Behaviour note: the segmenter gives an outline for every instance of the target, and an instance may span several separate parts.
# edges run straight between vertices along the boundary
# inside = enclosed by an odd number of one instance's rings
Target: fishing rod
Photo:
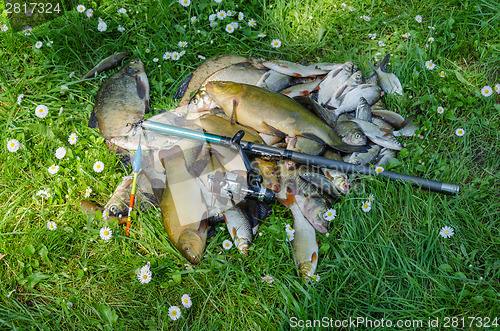
[[[302,153],[289,150],[241,140],[244,132],[240,131],[232,138],[206,133],[146,120],[135,125],[141,125],[143,129],[165,134],[173,135],[185,138],[205,141],[234,149],[235,145],[239,145],[243,151],[264,157],[287,159],[302,164],[329,168],[346,173],[353,173],[365,175],[373,175],[387,178],[391,180],[407,182],[422,189],[442,193],[453,195],[458,194],[460,190],[459,185],[450,184],[397,173],[389,171],[385,171],[378,173],[371,167],[356,165],[326,158]]]

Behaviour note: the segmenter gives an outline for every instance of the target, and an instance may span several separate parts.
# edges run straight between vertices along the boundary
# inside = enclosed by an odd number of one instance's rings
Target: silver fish
[[[265,67],[274,71],[293,77],[313,77],[326,74],[329,71],[325,70],[322,70],[301,65],[293,62],[282,60],[276,60],[272,61],[266,61],[262,63]]]
[[[292,98],[296,96],[306,96],[310,94],[314,89],[316,89],[322,79],[318,78],[313,81],[306,83],[295,85],[287,88],[279,92],[281,93],[288,96],[288,97]]]
[[[309,65],[306,67],[310,68],[329,71],[335,70],[342,66],[342,63],[314,63]]]
[[[359,100],[357,108],[356,107],[355,117],[360,119],[365,120],[370,122],[372,119],[372,109],[365,98],[361,97]]]
[[[226,223],[227,228],[234,243],[240,253],[247,255],[249,247],[253,239],[253,234],[252,227],[249,221],[246,216],[237,206],[233,206],[233,207],[226,210],[224,214],[224,219]]]
[[[256,86],[261,87],[267,89],[271,91],[277,92],[282,90],[290,85],[292,80],[290,76],[271,70],[270,70],[264,74],[256,85]]]
[[[416,131],[420,129],[420,127],[415,123],[416,117],[415,115],[410,117],[406,120],[406,124],[404,127],[397,131],[393,131],[392,133],[394,136],[398,136],[409,137],[414,135]]]
[[[344,194],[346,188],[342,187],[342,190],[339,190],[339,187],[329,178],[321,174],[314,172],[307,172],[300,175],[300,178],[314,185],[323,193],[323,192],[331,196],[335,196],[339,195]]]
[[[375,143],[381,146],[396,150],[401,150],[402,146],[394,137],[391,132],[384,131],[374,124],[370,122],[355,118],[350,120],[356,123],[369,139]]]
[[[404,123],[405,119],[400,115],[392,111],[385,109],[377,109],[373,107],[372,108],[372,115],[380,118],[391,125],[397,129],[401,129],[404,125]]]
[[[351,154],[344,157],[344,162],[345,162],[357,165],[366,165],[374,160],[375,160],[381,149],[381,147],[377,145],[372,145],[368,151],[364,153],[360,153],[356,152]]]
[[[379,83],[382,88],[386,93],[390,94],[394,94],[403,95],[403,89],[401,84],[397,76],[393,73],[387,71],[387,65],[391,55],[392,54],[388,53],[377,67],[370,63],[371,66],[375,72],[378,77]]]
[[[373,117],[371,121],[372,121],[372,123],[376,125],[385,131],[387,130],[387,132],[395,130],[394,129],[394,127],[390,125],[390,124],[378,117]]]
[[[346,82],[333,94],[332,98],[328,101],[328,106],[338,108],[343,100],[342,96],[343,96],[354,88],[361,84],[363,84],[363,81],[364,77],[362,72],[360,71],[356,71],[356,72],[352,74]]]
[[[353,111],[357,108],[360,98],[363,96],[370,105],[376,103],[380,98],[380,87],[372,84],[361,84],[353,88],[348,91],[339,98],[334,101],[330,100],[326,106],[335,108],[333,111],[336,117],[337,117],[346,112]],[[339,102],[341,106],[337,107],[334,106],[335,102]]]
[[[390,160],[396,158],[396,152],[393,150],[387,148],[383,148],[379,153],[379,154],[375,162],[375,165],[378,166],[386,166],[389,162]]]
[[[349,79],[352,74],[353,66],[354,66],[352,62],[347,62],[338,68],[329,72],[324,78],[322,82],[319,84],[318,97],[317,101],[322,105],[326,104],[332,97],[335,92]]]

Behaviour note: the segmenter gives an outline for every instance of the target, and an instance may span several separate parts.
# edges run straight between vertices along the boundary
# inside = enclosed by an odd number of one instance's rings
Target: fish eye
[[[117,207],[114,205],[109,208],[110,212],[115,213],[117,211]]]
[[[358,133],[358,134],[355,135],[355,138],[358,139],[362,136]]]
[[[226,83],[226,81],[221,81],[220,83],[223,85],[227,84]]]
[[[194,98],[192,101],[192,104],[196,105],[198,102],[199,101],[198,98]]]
[[[185,251],[188,252],[190,251],[190,248],[189,247],[185,247]]]

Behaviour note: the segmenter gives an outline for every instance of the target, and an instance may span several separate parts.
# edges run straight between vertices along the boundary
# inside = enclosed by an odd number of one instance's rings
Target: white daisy
[[[89,19],[90,18],[92,17],[94,12],[93,10],[89,8],[89,9],[86,10],[86,15]]]
[[[254,19],[250,19],[248,22],[248,26],[254,27],[256,25],[256,21]]]
[[[435,26],[428,26],[428,29],[435,30]]]
[[[9,292],[7,295],[7,297],[10,297],[13,293],[14,291],[15,293],[16,289],[14,289],[10,291]]]
[[[48,112],[48,107],[44,105],[38,105],[35,110],[35,115],[40,118],[45,118],[47,116]]]
[[[118,25],[117,29],[118,31],[123,33],[125,30],[125,28],[120,25]]]
[[[184,50],[182,50],[179,54],[181,58],[183,55],[185,55],[186,51]]]
[[[415,18],[415,19],[418,23],[422,23],[422,16],[421,15],[417,15]]]
[[[290,242],[294,240],[294,233],[290,233],[288,232],[286,233],[287,235],[287,241]]]
[[[381,40],[379,40],[378,43],[379,47],[383,47],[386,46],[385,42]]]
[[[369,196],[368,202],[369,200],[370,204],[373,202],[374,202],[374,196],[375,195],[371,194]]]
[[[348,6],[348,10],[352,12],[353,11],[355,11],[355,8],[352,6]]]
[[[486,97],[488,97],[492,95],[493,91],[493,89],[489,86],[484,86],[481,90],[481,94]]]
[[[17,152],[19,149],[20,145],[19,141],[15,139],[12,139],[7,142],[7,148],[9,152]]]
[[[192,306],[192,302],[190,296],[188,294],[184,294],[181,298],[182,303],[185,308],[190,308]]]
[[[189,264],[184,264],[184,265],[187,271],[188,270],[193,270],[193,267]]]
[[[51,221],[47,222],[47,228],[52,231],[57,229],[57,226],[55,222]]]
[[[141,267],[140,271],[142,272],[143,271],[150,271],[150,263],[148,260],[147,264],[142,267]]]
[[[364,15],[360,17],[362,18],[362,19],[368,22],[369,21],[372,19],[368,16],[366,15]]]
[[[66,149],[64,147],[60,147],[56,150],[55,155],[57,159],[63,159],[66,154]]]
[[[496,94],[500,94],[500,84],[496,84],[494,87],[494,91],[498,93]]]
[[[100,233],[99,233],[102,240],[106,241],[112,238],[112,232],[110,228],[108,227],[104,227],[100,229]]]
[[[70,310],[71,310],[72,306],[73,308],[73,303],[69,301],[68,301],[66,305],[67,309]]]
[[[172,60],[175,60],[176,61],[180,59],[180,54],[177,52],[172,52],[171,55]]]
[[[376,166],[375,169],[375,173],[378,174],[382,173],[384,170],[384,168],[380,166]]]
[[[448,226],[444,226],[440,231],[439,235],[440,234],[443,238],[449,238],[454,235],[454,229]]]
[[[128,11],[124,8],[120,8],[117,12],[120,14],[126,14],[127,12]]]
[[[100,161],[96,161],[93,166],[93,170],[98,173],[102,172],[104,169],[104,163]]]
[[[432,43],[432,41],[433,43],[435,39],[433,37],[429,37],[428,42]]]
[[[189,1],[191,0],[181,0],[177,1],[180,2],[178,3],[185,7],[189,6],[191,2]]]
[[[232,25],[234,29],[238,29],[239,25],[237,22],[231,22],[230,24]]]
[[[458,128],[455,132],[456,135],[460,137],[463,136],[464,136],[465,132],[466,131],[462,128]]]
[[[48,168],[48,172],[51,174],[56,174],[59,170],[59,166],[54,164],[52,165]]]
[[[75,145],[77,141],[78,136],[75,133],[71,133],[68,138],[68,141],[70,145]]]
[[[2,32],[6,32],[8,30],[8,26],[5,24],[0,24],[0,29]]]
[[[107,25],[100,17],[98,20],[98,25],[97,29],[101,32],[103,32],[107,30]]]
[[[261,33],[258,34],[257,37],[262,38],[266,37],[266,34],[265,34],[261,32]]]
[[[163,55],[163,59],[166,60],[171,59],[172,55],[172,54],[171,52],[167,52]]]
[[[77,11],[81,13],[83,13],[85,10],[85,6],[83,5],[78,5],[77,7]]]
[[[444,112],[444,108],[442,106],[438,106],[440,107],[437,107],[437,113],[439,114],[443,114]]]
[[[233,16],[237,13],[234,11],[229,10],[228,12],[227,10],[227,16]]]
[[[191,17],[191,21],[192,23],[196,23],[197,22],[197,18],[198,17],[195,16]]]
[[[320,277],[320,276],[316,274],[312,276],[312,279],[316,281],[317,282],[319,282],[321,278]]]
[[[375,40],[377,35],[376,33],[369,33],[368,36],[369,36],[371,40]]]
[[[294,234],[295,233],[295,229],[293,229],[293,228],[290,224],[286,224],[285,229],[285,231],[288,235],[288,233]]]
[[[224,19],[227,15],[227,13],[223,10],[221,10],[217,12],[217,18],[221,19],[220,20]]]
[[[238,20],[243,20],[244,18],[244,14],[241,12],[239,12],[238,15]]]
[[[173,320],[178,320],[176,319],[180,318],[181,314],[180,308],[176,306],[171,306],[168,310],[169,317]]]
[[[202,55],[198,55],[198,58],[202,60],[205,60],[206,58],[206,57]]]
[[[223,0],[214,0],[214,2],[219,3],[223,2],[221,1]]]
[[[217,18],[217,14],[213,14],[209,15],[209,21],[212,22]]]
[[[185,41],[179,41],[178,44],[178,46],[184,48],[182,47],[186,47],[188,43]]]
[[[138,275],[138,279],[142,284],[146,284],[150,282],[152,278],[152,274],[149,270],[142,270],[142,268]]]
[[[87,198],[89,198],[92,192],[92,189],[89,187],[87,187],[85,193],[84,197]]]
[[[405,33],[401,36],[404,38],[408,38],[412,35],[408,32]]]
[[[336,210],[332,208],[330,209],[329,209],[323,214],[323,218],[327,221],[331,221],[335,219],[336,217]]]
[[[43,43],[41,41],[37,41],[34,46],[36,47],[34,48],[40,49],[42,47]]]
[[[223,248],[227,250],[231,249],[233,245],[233,243],[229,240],[224,240],[222,244]]]
[[[281,45],[281,41],[278,39],[273,39],[271,42],[271,46],[274,48],[279,48]]]
[[[108,208],[104,209],[102,212],[102,216],[104,220],[107,220],[109,218],[110,214],[110,212]]]
[[[369,201],[365,201],[362,206],[362,210],[365,212],[369,212],[371,209],[371,203]]]
[[[272,276],[268,275],[267,275],[263,277],[261,277],[262,282],[266,282],[268,284],[272,284],[270,283],[274,282],[274,278]]]
[[[215,28],[217,25],[218,27],[218,22],[214,21],[213,20],[210,24],[210,27]]]
[[[446,75],[447,74],[443,71],[442,70],[439,74],[439,76],[444,78]]]
[[[27,36],[31,35],[32,29],[31,27],[25,27],[23,30],[23,31],[25,35],[26,36]]]
[[[228,33],[232,33],[234,32],[234,28],[232,24],[227,24],[226,28],[225,29]]]
[[[156,63],[157,62],[160,60],[157,58],[153,58],[153,60],[152,61]]]
[[[430,70],[433,70],[435,68],[435,64],[431,61],[433,60],[430,60],[425,62],[425,67]]]

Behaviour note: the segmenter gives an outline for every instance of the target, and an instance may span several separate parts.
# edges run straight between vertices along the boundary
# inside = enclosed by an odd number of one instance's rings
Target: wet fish
[[[200,89],[193,97],[189,102],[187,106],[187,113],[196,113],[201,112],[208,111],[217,107],[217,104],[213,101],[205,90]],[[177,107],[176,111],[184,109],[181,107]]]
[[[335,70],[342,66],[342,63],[314,63],[309,65],[306,67],[310,68],[329,71]]]
[[[126,135],[130,132],[131,128],[130,123],[136,123],[144,118],[145,113],[149,111],[149,83],[145,72],[144,65],[138,57],[129,62],[117,72],[108,78],[99,89],[96,96],[94,108],[89,121],[89,127],[99,127],[101,135],[107,138]]]
[[[318,88],[319,88],[318,92],[317,101],[322,105],[327,104],[337,90],[351,77],[353,70],[354,64],[351,62],[346,62],[340,67],[336,69],[331,71],[324,77],[323,81],[319,84]]]
[[[108,57],[101,61],[84,76],[83,75],[82,79],[86,79],[91,78],[97,75],[102,72],[113,68],[119,65],[123,59],[129,56],[130,56],[130,52],[127,51],[125,52],[116,53]]]
[[[262,185],[266,188],[278,192],[281,190],[281,187],[278,180],[278,171],[277,167],[276,162],[257,157],[252,161],[252,166],[256,171],[260,175],[261,175],[263,180]]]
[[[275,60],[271,61],[266,61],[262,63],[265,67],[274,71],[293,77],[313,77],[326,74],[329,71],[325,70],[322,70],[301,65],[301,64],[283,60]]]
[[[359,100],[357,108],[356,107],[355,117],[369,122],[372,120],[372,109],[365,98],[362,96]]]
[[[338,186],[334,182],[334,181],[323,175],[315,172],[306,172],[302,174],[301,173],[300,178],[312,184],[318,188],[322,192],[331,196],[337,196],[335,195],[345,194],[346,187],[339,190]]]
[[[397,129],[401,129],[404,125],[404,123],[405,119],[400,115],[392,111],[385,109],[377,109],[373,107],[372,108],[372,115],[380,118],[388,123]]]
[[[337,118],[343,113],[356,110],[359,103],[360,98],[363,96],[370,105],[376,102],[380,99],[380,89],[377,85],[369,84],[361,84],[347,91],[341,96],[337,99],[330,100],[327,105],[327,108],[331,107],[335,108],[333,112]],[[336,107],[335,104],[340,104],[340,106]]]
[[[391,55],[392,54],[388,53],[377,67],[370,63],[371,66],[375,72],[378,77],[379,83],[384,91],[390,94],[394,94],[403,95],[403,89],[401,84],[397,76],[393,73],[387,71],[387,65]]]
[[[349,190],[350,186],[348,179],[347,174],[334,169],[332,169],[321,167],[321,170],[326,177],[333,182],[337,191],[343,194],[347,194]],[[324,153],[323,157],[329,158],[333,160],[344,162],[343,158],[339,154],[329,150]]]
[[[390,132],[394,131],[394,127],[380,118],[378,117],[373,117],[371,121],[371,122],[379,127],[385,131]]]
[[[292,79],[291,77],[272,70],[267,71],[261,78],[261,80],[255,85],[275,92],[280,91],[287,87],[291,84]],[[235,80],[230,80],[233,81]]]
[[[357,124],[364,133],[370,140],[379,145],[385,147],[396,150],[401,150],[402,146],[396,139],[391,132],[384,131],[374,124],[370,122],[355,118],[351,119],[351,121]]]
[[[336,127],[337,133],[341,136],[343,141],[348,144],[352,145],[356,145],[363,146],[367,144],[366,136],[358,126],[358,125],[352,122],[348,121],[337,121]]]
[[[209,82],[206,86],[207,91],[231,119],[245,126],[249,126],[262,133],[281,136],[286,135],[292,137],[299,135],[324,142],[334,148],[343,151],[359,151],[365,149],[360,146],[353,146],[345,144],[335,132],[318,118],[295,101],[285,96],[254,86],[229,82]]]
[[[286,149],[306,154],[315,155],[320,155],[325,149],[325,145],[319,142],[307,138],[296,136],[292,138],[286,138],[287,145]]]
[[[249,221],[244,213],[237,206],[233,206],[224,212],[224,219],[226,223],[227,228],[234,243],[240,253],[247,255],[249,247],[253,239],[252,227]]]
[[[395,136],[409,137],[414,135],[416,131],[420,129],[419,125],[416,122],[417,115],[413,115],[406,120],[405,123],[404,127],[397,131],[393,131],[392,134]]]
[[[345,162],[357,165],[366,165],[374,161],[379,153],[381,149],[381,147],[377,145],[371,145],[369,150],[367,152],[361,153],[356,152],[351,154],[344,157],[344,162]]]
[[[328,106],[338,108],[342,102],[343,98],[342,98],[345,94],[361,84],[363,84],[364,77],[362,71],[355,71],[349,78],[338,90],[334,92],[332,98],[327,102]]]
[[[296,96],[306,96],[314,90],[319,84],[321,80],[320,78],[317,79],[308,83],[305,83],[292,86],[280,91],[280,93],[292,98]]]
[[[393,150],[387,148],[383,148],[379,153],[379,154],[376,160],[375,161],[375,165],[378,166],[386,166],[389,162],[390,160],[396,158],[396,152]]]

